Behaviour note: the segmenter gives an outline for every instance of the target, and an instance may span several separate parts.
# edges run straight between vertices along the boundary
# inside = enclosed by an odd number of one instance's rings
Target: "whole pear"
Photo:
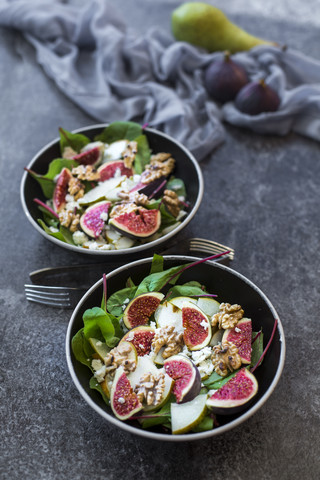
[[[201,2],[189,2],[184,3],[172,12],[171,21],[172,32],[177,41],[184,41],[203,48],[210,52],[227,50],[232,53],[248,50],[257,45],[275,45],[275,42],[270,42],[254,36],[232,23],[221,10],[209,4]]]

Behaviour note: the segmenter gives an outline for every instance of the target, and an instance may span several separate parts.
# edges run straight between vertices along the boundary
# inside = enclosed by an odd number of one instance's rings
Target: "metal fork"
[[[228,258],[233,261],[235,252],[233,248],[227,246],[214,241],[201,238],[191,238],[189,241],[189,251],[199,251],[209,253],[214,255],[215,254],[223,253],[225,251],[229,251]]]
[[[26,299],[29,301],[42,304],[53,307],[62,308],[74,308],[87,289],[83,288],[64,287],[37,285],[25,284],[25,289]]]

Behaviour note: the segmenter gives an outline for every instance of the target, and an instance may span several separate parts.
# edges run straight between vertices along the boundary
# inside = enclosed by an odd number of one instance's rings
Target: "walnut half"
[[[140,402],[144,402],[148,405],[156,405],[160,404],[164,392],[165,386],[165,376],[163,372],[160,372],[156,375],[152,374],[148,372],[143,375],[140,379],[135,388],[135,392]]]
[[[177,354],[182,350],[184,342],[183,339],[183,333],[178,333],[175,329],[173,325],[161,328],[157,330],[153,338],[152,345],[153,351],[157,354],[164,345],[165,347],[162,353],[162,357],[165,359]]]
[[[224,342],[224,343],[213,346],[211,359],[215,370],[218,374],[222,376],[226,376],[230,372],[232,372],[237,369],[241,367],[241,358],[238,352],[238,348],[230,342]]]
[[[212,316],[212,327],[217,325],[221,328],[226,329],[235,327],[238,322],[243,318],[244,312],[240,305],[236,304],[222,303],[220,305],[219,312]]]

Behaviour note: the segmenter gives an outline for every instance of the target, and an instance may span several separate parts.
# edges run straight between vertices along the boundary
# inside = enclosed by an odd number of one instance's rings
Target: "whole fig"
[[[212,62],[206,70],[204,80],[205,88],[212,99],[218,102],[223,103],[233,100],[242,87],[248,83],[249,81],[247,74],[244,68],[232,60],[229,52],[225,52],[223,59]]]
[[[238,110],[249,115],[257,115],[263,112],[275,112],[279,107],[280,103],[280,99],[277,93],[272,88],[267,85],[263,79],[262,80],[250,82],[240,90],[235,99],[235,105]]]

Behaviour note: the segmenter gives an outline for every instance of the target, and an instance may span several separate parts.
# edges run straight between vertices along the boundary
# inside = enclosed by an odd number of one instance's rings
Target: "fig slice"
[[[140,357],[147,355],[151,352],[151,346],[153,338],[155,334],[155,330],[153,327],[144,325],[133,328],[122,337],[119,344],[120,344],[124,341],[128,342],[134,345],[138,355]]]
[[[121,232],[123,235],[135,238],[146,238],[152,236],[159,229],[161,222],[161,214],[159,210],[155,209],[147,209],[139,206],[136,210],[129,211],[122,214],[114,217],[110,220],[110,224],[117,230]]]
[[[138,398],[136,394],[133,390],[131,385],[122,367],[121,366],[117,368],[114,379],[112,385],[110,395],[110,404],[113,412],[115,416],[121,420],[126,420],[136,413],[140,411],[143,407]]]
[[[103,153],[103,151],[100,146],[97,146],[93,148],[92,149],[83,151],[73,157],[73,160],[77,161],[79,164],[96,166],[101,161]]]
[[[164,370],[174,381],[173,393],[176,397],[177,403],[182,403],[190,401],[198,395],[201,389],[201,380],[199,370],[189,358],[179,354],[170,357],[164,361]]]
[[[255,396],[258,390],[258,384],[254,375],[246,368],[243,368],[238,371],[234,377],[233,377],[211,396],[207,399],[207,406],[209,406],[214,413],[225,415],[235,414],[247,407],[247,403]]]
[[[100,181],[104,181],[114,177],[117,171],[118,172],[119,172],[121,176],[123,175],[127,177],[131,177],[133,175],[133,171],[131,168],[127,168],[125,165],[123,160],[118,160],[114,161],[111,161],[104,163],[98,168],[98,172],[100,175]]]
[[[149,373],[156,377],[161,373],[165,374],[165,383],[164,390],[161,397],[160,401],[155,404],[153,403],[148,405],[144,402],[142,402],[144,411],[151,411],[160,408],[167,400],[172,390],[173,384],[173,379],[168,375],[164,372],[164,368],[158,369],[150,358],[146,356],[140,358],[139,356],[136,369],[127,376],[129,380],[134,391],[137,385],[141,379],[144,375]]]
[[[201,309],[194,304],[188,302],[184,302],[182,308],[182,323],[184,330],[183,336],[186,346],[192,351],[201,349],[208,345],[211,339],[211,326],[210,322],[208,318]]]
[[[203,419],[207,412],[207,404],[206,406],[207,394],[200,394],[190,401],[182,404],[172,403],[170,409],[171,407],[171,416],[172,434],[180,434],[187,433],[200,423]]]
[[[157,292],[150,292],[139,295],[131,300],[127,306],[124,311],[123,317],[123,321],[126,327],[129,329],[142,325],[147,325],[151,316],[155,311],[158,307],[161,301],[164,297],[163,293]]]
[[[83,231],[89,236],[93,238],[97,238],[101,233],[103,229],[108,218],[108,213],[111,203],[107,201],[102,201],[91,206],[87,208],[84,214],[80,218],[80,225]]]
[[[64,167],[61,171],[59,175],[54,189],[53,196],[53,204],[55,212],[60,212],[64,207],[66,203],[66,196],[68,192],[68,183],[72,176],[71,172],[68,168]]]
[[[252,340],[252,323],[251,319],[247,318],[242,318],[237,324],[234,328],[225,330],[222,339],[222,343],[229,342],[233,344],[238,348],[238,352],[241,358],[243,364],[251,364],[251,356],[252,348],[251,344]]]

